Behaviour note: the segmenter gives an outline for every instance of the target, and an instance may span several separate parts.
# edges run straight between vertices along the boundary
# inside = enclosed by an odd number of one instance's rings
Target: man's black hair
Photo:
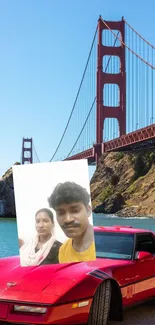
[[[90,196],[85,188],[73,182],[66,182],[64,183],[59,183],[55,188],[53,192],[49,198],[48,197],[49,206],[53,208],[54,209],[60,205],[63,204],[69,204],[73,202],[81,202],[86,206],[89,204]]]
[[[54,220],[54,217],[52,211],[46,208],[41,208],[43,209],[38,210],[35,215],[35,218],[39,213],[43,212],[47,213],[53,224]]]

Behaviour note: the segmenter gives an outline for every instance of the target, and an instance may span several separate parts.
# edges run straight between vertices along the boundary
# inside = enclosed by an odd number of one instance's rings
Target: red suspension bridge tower
[[[33,163],[32,142],[32,138],[23,138],[22,147],[22,164],[29,163]],[[28,156],[25,156],[25,152],[26,154]],[[27,145],[28,143],[28,147]]]
[[[124,20],[118,22],[104,21],[104,23],[100,16],[98,23],[98,44],[97,67],[97,89],[96,112],[96,144],[94,145],[95,149],[95,159],[97,163],[101,155],[104,151],[103,134],[104,127],[104,123],[106,118],[116,118],[118,122],[119,128],[119,136],[126,134],[126,80],[125,57],[125,24]],[[107,106],[104,105],[104,87],[107,83],[109,85],[111,84],[118,85],[119,91],[119,104],[117,107]],[[103,45],[102,39],[103,31],[105,30],[115,30],[120,32],[120,46],[107,46]],[[109,73],[103,72],[103,60],[106,55],[110,57],[117,56],[120,60],[120,69],[119,73]],[[113,32],[114,36],[118,39],[117,35]]]

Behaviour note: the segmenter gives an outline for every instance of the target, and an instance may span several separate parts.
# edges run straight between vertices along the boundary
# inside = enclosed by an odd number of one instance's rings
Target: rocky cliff
[[[2,177],[0,180],[0,208],[1,206],[0,212],[1,210],[0,216],[8,217],[13,218],[11,217],[16,217],[15,206],[14,192],[13,185],[13,181],[12,168],[11,168],[6,171],[6,172]],[[16,162],[15,165],[20,164],[20,163]]]
[[[101,157],[100,162],[91,181],[91,194],[93,210],[96,213],[110,213],[122,216],[155,216],[155,152],[150,150],[145,152],[141,151],[134,153],[128,153],[116,152],[105,154]]]
[[[155,217],[155,151],[151,150],[145,152],[141,151],[133,153],[128,153],[116,152],[105,154],[101,157],[100,162],[93,177],[92,177],[90,186],[91,188],[91,195],[93,210],[96,213],[110,213],[122,216],[149,216]],[[15,205],[13,183],[12,167],[1,177],[0,182],[0,206],[4,202],[5,211],[4,215],[10,217],[15,217]],[[21,164],[17,162],[16,164]]]

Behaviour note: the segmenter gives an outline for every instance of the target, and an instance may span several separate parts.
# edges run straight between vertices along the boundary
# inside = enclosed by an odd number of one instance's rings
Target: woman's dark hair
[[[46,208],[41,208],[43,209],[38,210],[35,215],[35,218],[39,213],[43,212],[47,213],[49,217],[50,218],[52,223],[54,223],[54,217],[52,211]]]
[[[73,202],[81,202],[86,206],[89,204],[90,196],[85,188],[73,182],[67,182],[63,183],[59,183],[55,188],[53,192],[49,198],[48,199],[49,206],[53,208],[54,209],[58,206],[65,203],[68,204],[69,204]]]

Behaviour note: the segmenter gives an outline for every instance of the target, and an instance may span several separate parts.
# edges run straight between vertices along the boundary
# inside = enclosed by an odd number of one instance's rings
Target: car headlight
[[[23,312],[34,313],[45,314],[47,310],[47,308],[43,307],[35,307],[23,305],[14,305],[14,311],[19,312]]]

